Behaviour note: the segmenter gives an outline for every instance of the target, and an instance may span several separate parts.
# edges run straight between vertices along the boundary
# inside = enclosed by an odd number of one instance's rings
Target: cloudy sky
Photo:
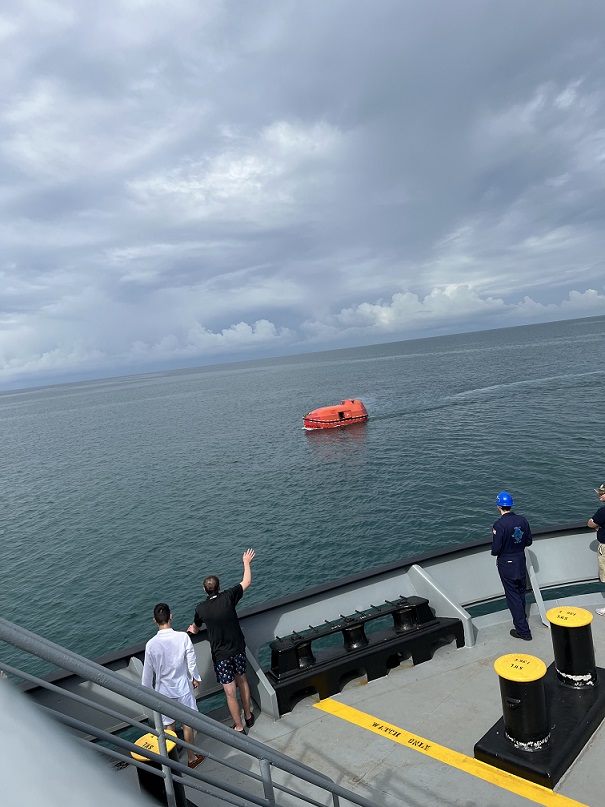
[[[0,15],[0,387],[9,388],[89,376],[106,376],[602,314],[605,306],[605,3],[549,0],[223,0],[104,0],[100,4],[66,0],[3,0]]]

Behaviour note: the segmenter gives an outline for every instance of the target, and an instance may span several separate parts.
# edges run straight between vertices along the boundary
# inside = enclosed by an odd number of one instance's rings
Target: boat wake
[[[602,375],[602,371],[590,371],[590,372],[575,374],[568,374],[517,381],[513,381],[465,390],[455,394],[448,396],[449,400],[454,400],[485,396],[496,394],[500,394],[504,391],[519,389],[535,389],[544,386],[552,386],[553,382],[558,382],[563,386],[567,386],[571,384],[576,384],[578,380],[596,376]]]

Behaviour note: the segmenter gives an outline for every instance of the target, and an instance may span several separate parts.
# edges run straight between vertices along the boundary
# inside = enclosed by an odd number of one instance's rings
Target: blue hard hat
[[[499,493],[496,499],[496,505],[502,507],[513,507],[513,498],[508,492],[504,491]]]

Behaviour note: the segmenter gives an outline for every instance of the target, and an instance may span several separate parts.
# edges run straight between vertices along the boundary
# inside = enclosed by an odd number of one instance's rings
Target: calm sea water
[[[301,356],[11,392],[0,395],[2,538],[0,614],[90,657],[147,639],[154,631],[150,612],[160,599],[171,604],[177,629],[189,625],[205,574],[216,573],[227,586],[242,579],[241,554],[249,545],[258,550],[247,605],[410,555],[488,537],[496,512],[493,499],[502,488],[510,491],[535,528],[586,521],[598,503],[591,489],[605,479],[602,445],[605,393],[605,317],[435,338]],[[345,397],[361,397],[371,414],[369,423],[324,433],[302,430],[302,415],[317,406],[335,403]]]

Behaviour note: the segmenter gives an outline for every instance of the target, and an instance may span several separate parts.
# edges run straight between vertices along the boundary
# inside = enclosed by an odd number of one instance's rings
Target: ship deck
[[[538,804],[554,807],[601,807],[601,785],[595,773],[605,751],[605,732],[599,726],[591,737],[586,731],[552,790],[474,759],[474,747],[502,717],[500,686],[493,662],[510,653],[536,656],[550,668],[554,660],[551,632],[544,624],[546,609],[561,605],[593,609],[604,604],[605,592],[595,577],[597,543],[588,527],[575,525],[537,532],[526,556],[532,590],[530,616],[532,643],[510,637],[511,619],[502,597],[502,587],[486,540],[390,564],[241,611],[240,619],[248,647],[250,685],[254,695],[256,722],[249,736],[291,759],[292,765],[283,758],[271,768],[274,783],[288,785],[286,770],[294,770],[300,762],[378,807],[430,807],[434,805],[505,807]],[[280,719],[276,695],[260,661],[273,637],[286,637],[308,625],[334,624],[338,634],[343,615],[398,602],[400,597],[425,599],[438,619],[458,618],[463,626],[465,646],[441,642],[430,660],[414,665],[402,648],[402,663],[371,683],[363,677],[350,680],[338,694],[320,701],[317,695],[304,698]],[[103,676],[95,667],[93,680],[84,659],[72,658],[61,648],[50,649],[38,636],[42,657],[71,669],[51,675],[56,691],[37,686],[27,688],[30,700],[69,718],[86,716],[89,730],[119,731],[122,723],[109,716],[88,717],[90,710],[63,698],[61,690],[84,694],[93,702],[115,704],[125,721],[145,719],[138,693],[144,643],[98,660],[111,674],[112,688],[103,689]],[[262,783],[244,774],[258,775],[262,746],[237,742],[241,750],[235,750],[214,725],[200,720],[196,745],[209,755],[198,769],[212,793],[229,783],[248,796],[236,796],[229,802],[242,806],[263,795]],[[231,725],[226,710],[210,713],[210,703],[223,692],[214,679],[208,641],[199,633],[193,640],[202,683],[198,705],[205,714]],[[605,618],[595,615],[590,625],[598,674],[596,688],[590,691],[600,706],[583,725],[594,728],[605,711]],[[113,784],[124,793],[137,786],[135,767],[122,764],[112,767]],[[553,740],[547,754],[553,754],[576,736],[560,718],[555,727],[550,723]],[[189,803],[198,807],[228,803],[188,787]],[[28,650],[31,637],[7,622],[7,637],[17,647]],[[302,802],[278,791],[277,806],[288,807]],[[324,792],[316,794],[308,787],[317,804],[331,804]],[[561,689],[553,675],[549,676],[557,693],[552,700],[560,699]],[[225,759],[240,767],[239,772],[222,766]]]
[[[605,732],[597,729],[553,791],[474,760],[473,747],[502,715],[499,682],[493,664],[501,655],[518,652],[539,657],[548,665],[554,660],[550,631],[543,626],[537,613],[529,618],[534,640],[526,643],[509,636],[511,624],[505,612],[476,619],[477,637],[476,645],[457,649],[454,642],[438,649],[431,661],[413,667],[411,660],[390,671],[387,676],[368,683],[363,677],[349,682],[340,694],[322,701],[315,695],[302,700],[277,721],[261,713],[250,732],[251,736],[320,771],[346,787],[386,807],[440,807],[454,805],[493,807],[525,807],[531,803],[559,807],[578,805],[598,807],[602,802],[602,785],[596,773],[605,753]],[[605,619],[595,615],[592,626],[597,668],[605,659]],[[575,604],[592,610],[604,600],[596,594],[570,600],[553,601],[549,605]],[[205,773],[224,777],[224,768],[208,758],[203,764]],[[214,799],[188,791],[192,804],[219,805]],[[223,754],[224,747],[197,737],[202,748]],[[278,804],[294,804],[285,797],[279,797]],[[238,754],[232,749],[228,751],[235,762]]]

